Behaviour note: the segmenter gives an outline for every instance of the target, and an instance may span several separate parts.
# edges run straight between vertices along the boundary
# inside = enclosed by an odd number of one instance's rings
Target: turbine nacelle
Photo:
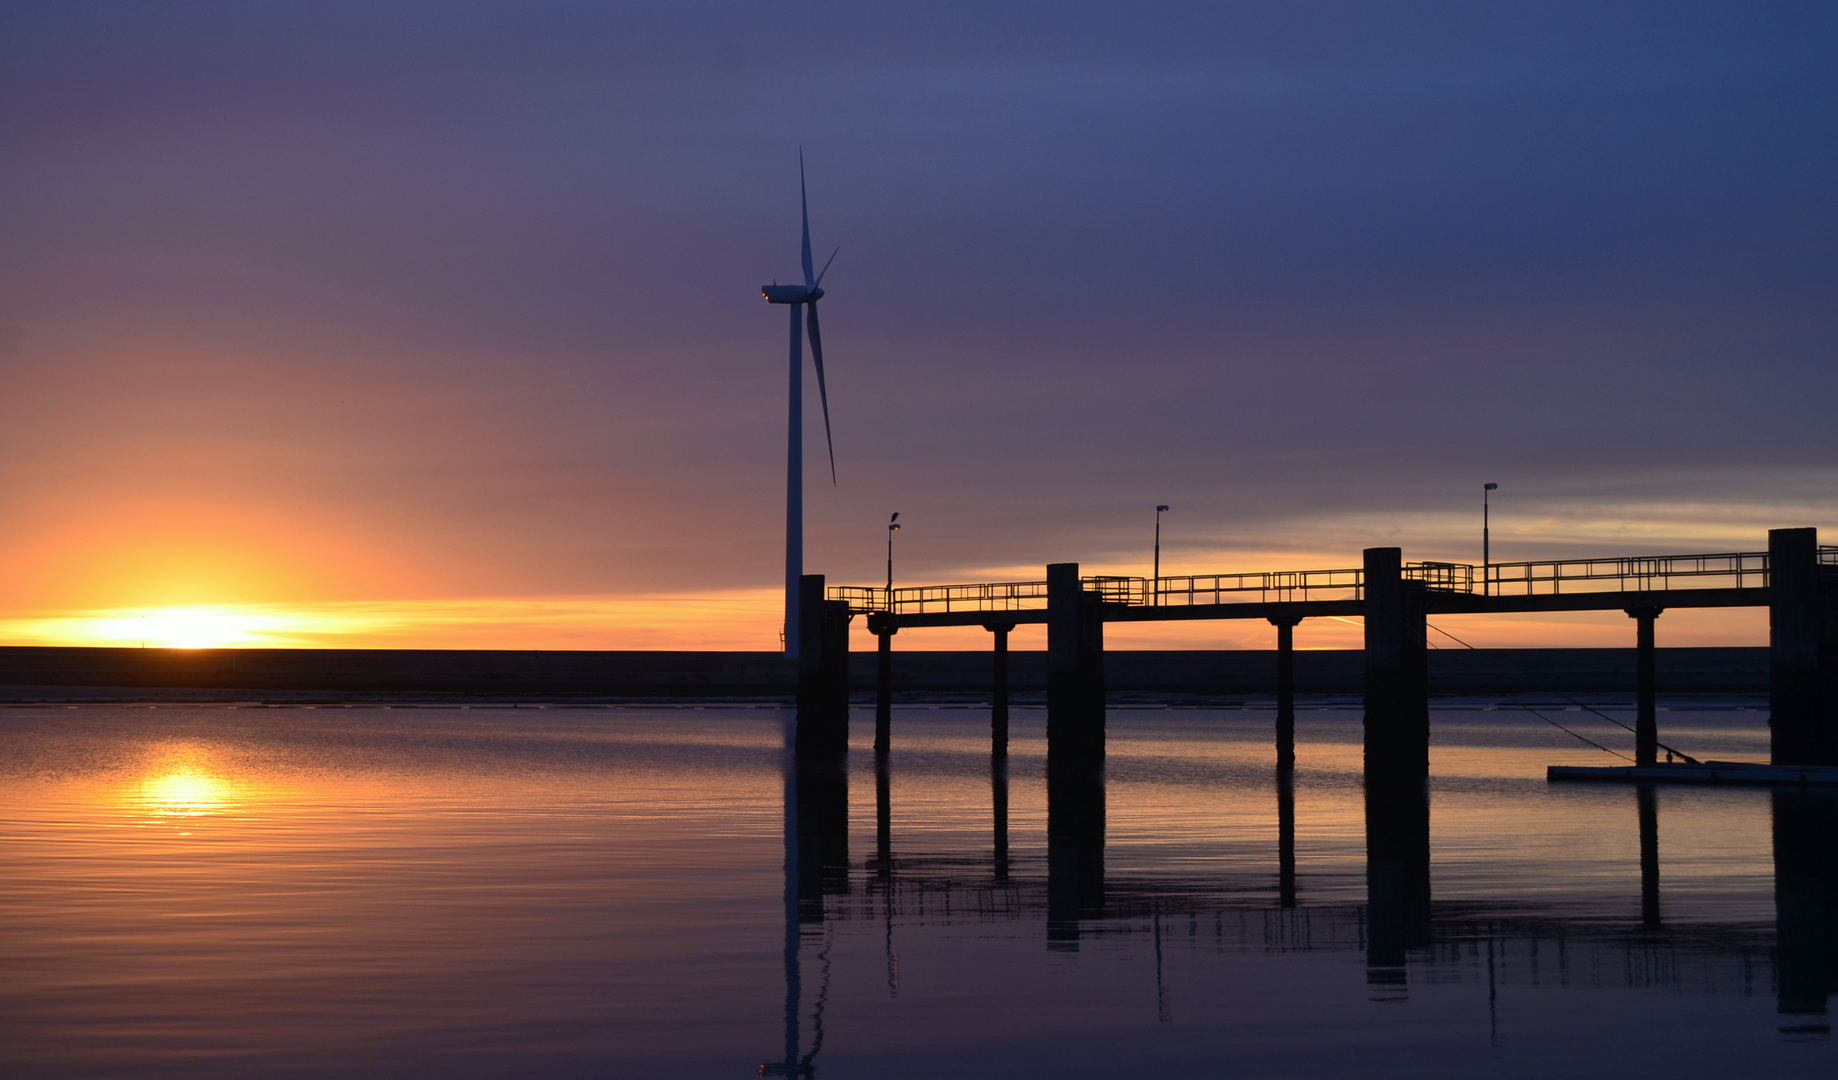
[[[820,287],[801,285],[774,285],[762,286],[761,293],[769,304],[777,304],[792,305],[809,302],[814,302],[823,296],[824,292]]]

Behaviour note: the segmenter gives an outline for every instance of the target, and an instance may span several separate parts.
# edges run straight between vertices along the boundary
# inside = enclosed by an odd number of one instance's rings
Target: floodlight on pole
[[[1486,482],[1483,489],[1483,595],[1490,595],[1491,576],[1490,565],[1489,493],[1498,488],[1498,483]]]
[[[902,527],[898,524],[899,512],[893,512],[887,527],[887,577],[886,586],[888,611],[892,610],[892,598],[891,594],[893,578],[893,533],[897,531]]]
[[[1151,603],[1158,606],[1161,592],[1161,577],[1159,568],[1160,560],[1160,516],[1171,508],[1165,504],[1157,504],[1156,509],[1153,566],[1154,580],[1152,591]]]

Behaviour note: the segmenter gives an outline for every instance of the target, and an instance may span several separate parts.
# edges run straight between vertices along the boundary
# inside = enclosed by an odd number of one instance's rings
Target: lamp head
[[[1498,483],[1489,482],[1484,484],[1484,490],[1489,491],[1494,490],[1498,488]]]
[[[1156,505],[1156,510],[1158,513],[1167,511],[1170,509],[1168,505],[1164,504]]]

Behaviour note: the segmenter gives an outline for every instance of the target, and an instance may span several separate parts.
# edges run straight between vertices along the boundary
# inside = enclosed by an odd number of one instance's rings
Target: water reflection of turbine
[[[784,770],[784,971],[786,988],[784,1018],[785,1037],[782,1061],[759,1064],[759,1076],[814,1077],[814,1059],[823,1045],[823,1023],[831,976],[831,928],[825,919],[824,894],[847,889],[847,780],[839,768],[810,765],[788,752]],[[822,947],[818,954],[821,976],[813,1012],[811,1049],[801,1054],[801,1013],[802,1009],[801,950],[806,926],[822,924]]]

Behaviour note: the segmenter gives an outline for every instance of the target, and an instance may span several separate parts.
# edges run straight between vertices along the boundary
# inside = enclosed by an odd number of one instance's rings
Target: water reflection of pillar
[[[1104,859],[1105,797],[1102,762],[1089,760],[1049,760],[1047,772],[1048,818],[1048,948],[1076,950],[1080,919],[1102,916],[1104,908]]]
[[[892,877],[890,766],[888,753],[880,752],[875,755],[876,803],[876,844],[875,867],[877,878],[884,883]]]
[[[1376,775],[1368,768],[1366,783],[1369,983],[1403,983],[1407,950],[1428,945],[1430,938],[1430,861],[1428,789],[1424,780]]]
[[[1838,792],[1777,788],[1773,793],[1773,839],[1776,881],[1778,1010],[1783,1017],[1818,1018],[1797,1022],[1782,1022],[1785,1032],[1827,1032],[1828,997],[1838,986]]]
[[[848,892],[848,854],[847,775],[839,766],[798,764],[794,787],[796,808],[797,882],[800,922],[820,923],[824,920],[823,897]]]
[[[993,862],[995,882],[1000,885],[1007,885],[1009,870],[1008,821],[1009,791],[1006,756],[992,756],[991,774],[993,831]]]
[[[1296,904],[1295,847],[1295,808],[1292,770],[1279,768],[1277,775],[1277,798],[1279,833],[1278,841],[1279,867],[1279,903],[1282,908],[1294,908]]]
[[[1654,784],[1643,783],[1636,786],[1640,851],[1642,927],[1648,930],[1658,930],[1661,926],[1659,879],[1658,832],[1656,794]]]

